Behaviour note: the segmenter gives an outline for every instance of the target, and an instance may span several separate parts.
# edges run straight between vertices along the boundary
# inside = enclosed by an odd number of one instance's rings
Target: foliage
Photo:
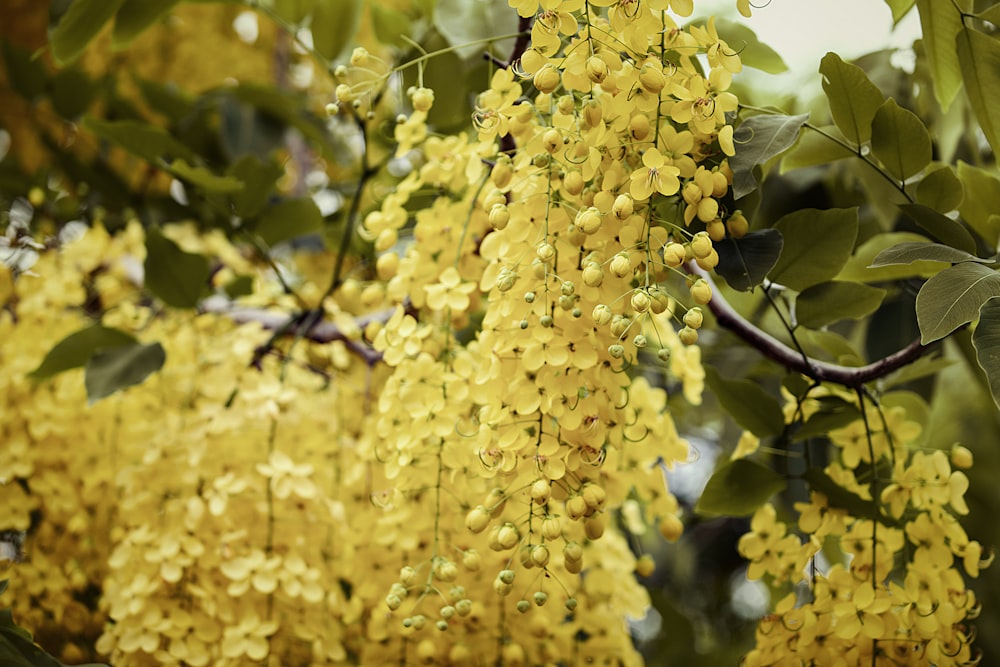
[[[996,619],[1000,600],[978,581],[998,532],[985,524],[1000,498],[984,479],[998,463],[983,434],[1000,432],[997,245],[1000,235],[994,94],[1000,85],[994,3],[888,2],[896,20],[916,10],[925,33],[913,78],[889,67],[886,53],[848,62],[831,52],[817,65],[824,95],[819,110],[779,109],[739,85],[743,66],[779,73],[783,61],[739,22],[696,16],[692,0],[512,0],[508,2],[280,0],[237,3],[68,0],[18,6],[0,32],[4,74],[0,118],[11,147],[0,161],[4,261],[0,268],[0,382],[3,405],[0,530],[26,531],[30,558],[16,565],[8,594],[18,615],[61,660],[105,659],[115,665],[350,664],[730,664],[972,664],[998,650],[989,636],[974,645],[973,618]],[[684,471],[702,456],[715,470],[703,487],[684,494]],[[732,575],[771,602],[740,612]],[[640,636],[653,604],[664,628],[655,638]]]

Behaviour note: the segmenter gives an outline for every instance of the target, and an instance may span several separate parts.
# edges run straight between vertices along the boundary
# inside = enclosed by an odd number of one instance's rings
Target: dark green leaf
[[[719,262],[715,269],[715,273],[722,276],[733,289],[744,291],[751,289],[754,285],[760,284],[774,266],[781,252],[783,243],[781,233],[775,229],[765,229],[747,233],[742,239],[736,239],[728,235],[723,241],[713,244],[719,256]]]
[[[185,92],[172,82],[165,83],[148,79],[137,79],[136,82],[143,97],[155,113],[164,115],[172,123],[177,124],[194,111],[195,107],[194,101]]]
[[[730,165],[733,171],[733,197],[738,199],[752,192],[758,186],[753,172],[754,168],[765,163],[772,158],[790,148],[795,143],[802,125],[808,120],[808,114],[793,116],[759,114],[745,119],[734,132],[734,142],[736,146],[736,155],[730,158]]]
[[[771,280],[800,291],[812,285],[834,278],[850,256],[857,236],[859,222],[857,208],[820,210],[816,209],[802,209],[784,216],[773,225],[781,232],[784,243],[778,262],[769,275]]]
[[[222,95],[250,105],[262,112],[300,131],[304,136],[321,150],[326,158],[332,161],[341,160],[346,149],[334,143],[322,120],[308,112],[306,98],[274,87],[247,83],[232,87],[226,87],[221,90]]]
[[[99,83],[93,80],[80,70],[75,68],[67,68],[56,73],[51,80],[51,95],[53,106],[59,115],[68,120],[75,120],[87,110],[95,99],[99,91]]]
[[[7,81],[13,90],[29,101],[33,101],[42,96],[45,91],[48,77],[45,68],[41,59],[32,57],[30,52],[20,49],[5,39],[0,41],[1,53],[7,72]]]
[[[942,165],[941,167],[928,172],[917,185],[916,196],[918,202],[941,213],[947,213],[957,209],[963,201],[963,190],[961,182],[951,165]]]
[[[134,337],[120,330],[95,324],[67,336],[52,348],[38,367],[30,373],[30,377],[41,380],[46,379],[67,370],[84,366],[96,350],[131,345],[137,341]]]
[[[53,55],[58,65],[65,65],[79,56],[89,43],[99,32],[120,7],[124,0],[75,0],[61,18],[56,26],[51,29],[49,40]]]
[[[235,299],[244,296],[248,296],[254,293],[254,277],[247,275],[239,275],[225,285],[224,289],[227,296],[231,299]]]
[[[294,25],[301,23],[311,12],[316,0],[275,0],[274,7],[275,13],[284,20]]]
[[[1000,236],[1000,225],[992,216],[1000,210],[1000,180],[990,171],[958,161],[958,176],[963,186],[965,195],[959,210],[963,220],[985,240],[991,247],[995,247]]]
[[[803,477],[811,489],[826,496],[829,506],[836,509],[845,510],[850,516],[872,520],[888,526],[894,526],[898,524],[896,520],[884,515],[879,509],[876,501],[865,499],[853,492],[846,489],[835,481],[821,468],[814,467],[808,469]]]
[[[992,396],[996,405],[1000,408],[1000,298],[994,297],[987,300],[980,309],[980,320],[972,336],[972,340],[976,350],[978,362],[988,379]]]
[[[900,209],[933,237],[945,244],[968,253],[974,253],[976,249],[976,243],[972,236],[962,224],[929,207],[919,204],[902,204]]]
[[[875,257],[870,266],[874,267],[897,264],[909,264],[913,262],[922,260],[949,263],[971,262],[991,263],[992,260],[983,259],[962,250],[943,244],[924,242],[907,242],[892,247],[882,251]]]
[[[833,396],[819,398],[820,409],[815,412],[797,429],[792,434],[791,440],[795,442],[827,435],[830,431],[844,427],[860,418],[860,412],[854,404]]]
[[[367,3],[370,12],[375,33],[380,43],[393,45],[399,47],[407,45],[407,41],[403,36],[410,37],[412,30],[410,19],[402,12],[383,5],[379,3]]]
[[[705,366],[706,378],[709,387],[722,406],[740,426],[762,438],[779,434],[784,428],[784,414],[776,399],[757,384],[746,380],[726,380],[713,366]]]
[[[918,173],[930,163],[932,158],[932,144],[930,135],[921,120],[912,112],[899,106],[894,99],[888,98],[876,112],[871,127],[871,142],[872,152],[883,164],[888,172],[901,182]]]
[[[314,201],[310,198],[299,198],[281,201],[265,209],[254,228],[254,232],[260,236],[264,242],[271,246],[281,242],[307,234],[319,231],[322,227],[323,220],[320,212]]]
[[[219,176],[204,167],[189,165],[184,159],[177,159],[163,165],[165,169],[175,176],[207,192],[228,194],[244,190],[244,182],[232,176]]]
[[[937,262],[920,261],[907,265],[891,265],[874,268],[870,266],[875,257],[885,249],[905,242],[929,242],[926,237],[915,233],[905,232],[895,232],[876,235],[862,243],[835,278],[839,280],[872,283],[916,277],[929,277],[941,270],[941,264]]]
[[[695,507],[695,511],[705,516],[747,516],[752,514],[775,494],[785,489],[787,484],[784,478],[774,471],[758,463],[742,458],[725,463],[712,475]]]
[[[915,3],[915,0],[885,0],[892,12],[894,27],[911,10]]]
[[[957,38],[957,51],[966,93],[977,120],[995,154],[1000,152],[1000,109],[997,105],[997,101],[1000,97],[1000,44],[995,37],[986,35],[968,27],[964,27],[959,32]]]
[[[136,37],[170,11],[181,0],[126,0],[116,15],[112,38],[114,47],[120,49],[128,46]]]
[[[955,46],[957,34],[962,26],[960,13],[952,3],[938,0],[916,0],[922,28],[922,42],[927,54],[935,96],[942,109],[947,110],[950,106],[962,84],[962,74]]]
[[[857,157],[856,153],[832,138],[844,139],[842,133],[834,126],[825,126],[818,131],[809,129],[801,134],[799,139],[794,148],[782,157],[780,169],[781,174],[795,169],[818,165],[822,165],[849,157]]]
[[[834,122],[848,140],[857,145],[866,143],[871,136],[871,125],[877,111],[884,101],[884,95],[870,80],[862,69],[852,64],[846,63],[835,53],[830,52],[822,59],[819,71],[823,76],[823,88],[828,100]]]
[[[357,33],[363,6],[362,0],[315,0],[312,16],[311,29],[314,46],[317,52],[330,61],[336,60],[350,43]]]
[[[955,360],[939,356],[925,355],[909,365],[905,366],[882,381],[882,389],[887,390],[931,375],[935,375],[954,364]]]
[[[87,363],[85,373],[85,384],[89,402],[93,403],[120,390],[140,383],[163,366],[165,359],[165,352],[161,344],[157,342],[148,344],[140,344],[97,351]]]
[[[234,212],[237,216],[246,219],[257,215],[263,207],[274,190],[278,179],[284,174],[284,168],[272,162],[262,162],[256,156],[248,154],[240,158],[228,168],[228,173],[245,184],[244,188],[231,196]]]
[[[812,328],[819,328],[843,319],[860,319],[872,313],[878,308],[886,294],[885,290],[854,282],[829,281],[817,284],[805,289],[796,297],[795,306],[796,317],[799,324]]]
[[[145,286],[168,305],[180,308],[191,308],[196,306],[206,288],[210,274],[209,260],[202,255],[185,252],[173,241],[163,235],[159,228],[154,227],[147,230],[146,241],[147,254],[144,265],[145,275]]]
[[[143,122],[130,120],[120,121],[103,121],[88,117],[83,122],[83,127],[100,137],[154,164],[172,158],[180,158],[193,163],[198,157],[187,147],[160,127]]]
[[[766,44],[760,41],[755,33],[743,23],[717,18],[715,23],[717,32],[722,39],[734,50],[738,52],[743,65],[772,74],[781,74],[789,69],[779,54]]]
[[[1000,275],[995,270],[974,262],[964,262],[948,268],[929,279],[923,286],[917,296],[916,311],[921,333],[921,342],[925,344],[943,338],[959,327],[976,319],[983,304],[992,297],[1000,296]]]

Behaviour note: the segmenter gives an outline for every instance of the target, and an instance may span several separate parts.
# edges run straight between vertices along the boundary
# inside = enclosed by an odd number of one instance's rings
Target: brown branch
[[[928,349],[918,339],[893,354],[864,366],[857,367],[845,366],[811,359],[765,332],[742,316],[725,300],[709,274],[691,262],[687,267],[688,272],[705,280],[709,283],[713,291],[712,299],[708,305],[720,326],[732,332],[766,357],[788,369],[799,373],[819,382],[830,382],[857,390],[867,383],[880,379],[920,358]]]

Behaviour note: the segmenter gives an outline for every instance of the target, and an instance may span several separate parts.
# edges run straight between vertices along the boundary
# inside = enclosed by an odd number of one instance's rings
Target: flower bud
[[[602,217],[600,211],[596,208],[592,206],[580,210],[576,217],[575,222],[576,226],[587,235],[596,233],[601,228],[602,222]]]
[[[598,539],[603,536],[605,529],[604,519],[602,514],[594,514],[591,516],[586,518],[584,524],[585,533],[589,539],[594,540]]]
[[[550,555],[548,548],[543,545],[535,545],[530,552],[530,557],[533,564],[538,567],[545,567],[548,563]]]
[[[652,301],[648,294],[644,291],[640,290],[636,290],[633,294],[630,301],[631,306],[636,313],[645,313],[650,308]]]
[[[411,95],[411,102],[415,111],[425,112],[429,111],[434,101],[434,93],[432,89],[424,88],[416,88]]]
[[[543,262],[549,262],[553,260],[556,254],[556,249],[550,242],[541,242],[536,248],[536,254],[539,260]]]
[[[688,326],[684,326],[678,333],[678,336],[681,342],[686,345],[691,345],[697,342],[698,338],[698,331]]]
[[[968,469],[972,467],[974,460],[973,453],[967,448],[956,443],[951,449],[950,456],[952,466],[961,469]]]
[[[556,128],[551,128],[543,134],[542,140],[544,148],[548,153],[553,154],[559,150],[563,145],[563,139],[561,134]]]
[[[508,224],[510,217],[510,213],[508,207],[503,204],[494,204],[491,208],[489,214],[489,222],[494,230],[504,230]]]
[[[613,315],[611,308],[605,304],[598,304],[593,311],[592,316],[596,324],[603,326],[611,322]]]
[[[546,63],[533,75],[533,83],[536,89],[543,93],[550,93],[556,89],[560,84],[561,79],[559,71],[550,63]]]
[[[691,295],[695,302],[700,305],[706,305],[711,301],[712,295],[712,290],[708,283],[703,279],[700,278],[694,282],[689,289]]]
[[[670,242],[663,249],[664,264],[670,268],[679,268],[686,260],[686,250],[682,244],[674,242]]]
[[[510,182],[513,174],[513,170],[510,158],[504,155],[499,158],[492,168],[490,176],[492,182],[495,187],[499,189],[505,188]]]
[[[726,227],[730,235],[734,238],[738,239],[742,238],[747,234],[749,227],[748,221],[747,220],[741,211],[736,211],[726,222]]]
[[[620,194],[615,200],[612,207],[612,212],[617,219],[621,221],[625,220],[633,213],[634,207],[634,201],[630,194]]]
[[[588,78],[594,83],[600,84],[608,76],[608,67],[605,61],[597,55],[590,57],[586,63],[586,70]]]
[[[632,274],[633,270],[630,259],[628,254],[624,252],[620,252],[615,255],[610,264],[610,271],[617,277],[621,278]]]
[[[638,78],[639,82],[643,89],[652,94],[659,94],[665,86],[666,82],[662,66],[657,63],[652,62],[648,62],[641,67]]]
[[[467,514],[465,522],[467,529],[474,533],[481,533],[489,524],[491,517],[489,511],[482,505],[478,505]]]
[[[544,479],[538,479],[531,485],[531,495],[534,502],[538,504],[545,504],[551,496],[551,486],[548,480]]]
[[[700,307],[695,307],[688,310],[685,314],[683,320],[685,325],[694,329],[698,329],[702,326],[703,320],[703,313]]]
[[[662,536],[669,542],[674,542],[678,540],[683,533],[684,527],[683,522],[675,515],[671,514],[663,518],[658,524],[658,528]]]
[[[582,276],[584,284],[591,287],[597,287],[601,285],[603,281],[604,275],[603,271],[599,265],[595,263],[589,263],[583,268]]]
[[[569,171],[563,178],[563,188],[571,195],[579,195],[583,190],[585,184],[581,172],[577,171]]]

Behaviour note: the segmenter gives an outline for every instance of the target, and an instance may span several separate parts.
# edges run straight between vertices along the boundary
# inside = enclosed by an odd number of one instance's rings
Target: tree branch
[[[709,307],[719,325],[731,331],[766,357],[788,369],[820,382],[830,382],[857,390],[867,383],[880,379],[920,358],[929,349],[917,339],[893,354],[867,365],[858,367],[844,366],[811,359],[765,332],[739,314],[723,297],[709,274],[691,262],[687,267],[688,272],[705,280],[712,286],[713,294]]]

